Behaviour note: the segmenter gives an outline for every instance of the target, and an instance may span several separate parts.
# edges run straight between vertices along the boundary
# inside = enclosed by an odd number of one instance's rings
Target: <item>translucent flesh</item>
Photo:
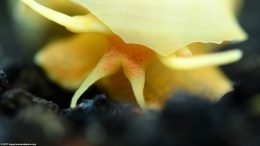
[[[72,37],[55,41],[47,45],[38,52],[35,57],[35,62],[44,69],[48,76],[54,81],[66,89],[73,90],[77,89],[87,75],[92,71],[108,48],[109,48],[109,44],[107,40],[104,36],[97,33],[87,33],[85,34],[72,36]]]
[[[125,84],[132,86],[133,96],[138,104],[142,108],[146,108],[148,102],[152,105],[160,105],[169,97],[170,93],[175,92],[179,89],[183,89],[191,93],[206,96],[216,101],[223,94],[232,89],[230,82],[218,69],[208,66],[219,65],[234,62],[241,58],[242,53],[238,50],[207,55],[192,56],[193,52],[187,45],[197,42],[209,43],[220,43],[224,41],[238,41],[246,39],[246,35],[238,24],[235,18],[235,1],[231,0],[216,0],[212,1],[204,0],[182,0],[181,2],[176,0],[155,1],[141,0],[143,1],[112,0],[108,1],[102,0],[73,0],[86,8],[91,12],[87,15],[72,17],[53,10],[41,5],[33,0],[21,0],[26,4],[43,16],[65,27],[74,32],[100,32],[104,34],[110,34],[111,30],[122,38],[126,43],[117,39],[108,43],[105,38],[101,39],[89,36],[81,37],[72,41],[64,41],[47,47],[36,56],[36,61],[46,69],[49,76],[54,80],[61,83],[65,88],[76,88],[82,81],[85,75],[87,76],[73,97],[70,107],[75,107],[78,100],[83,93],[93,84],[97,81],[112,74],[118,72],[122,67],[122,71],[129,83],[119,82],[118,86],[126,87]],[[160,59],[163,64],[154,57],[150,49],[160,54]],[[120,94],[121,90],[114,91],[110,83],[107,88],[112,94],[116,93]],[[77,73],[70,75],[76,79],[64,75],[70,70]],[[83,51],[94,49],[101,49],[97,53],[93,52],[87,53]],[[74,54],[81,54],[88,59],[86,61]],[[44,50],[55,50],[48,55],[44,54]],[[61,57],[50,56],[58,53],[61,52]],[[85,65],[87,69],[76,70]],[[198,50],[206,48],[195,47],[191,47]],[[183,69],[189,69],[189,71],[184,71]],[[98,45],[101,40],[101,46]],[[109,48],[107,52],[103,51]],[[181,69],[178,71],[173,69]]]
[[[145,82],[145,70],[146,64],[151,56],[152,56],[152,52],[148,49],[140,45],[136,45],[126,44],[116,37],[116,39],[112,38],[112,46],[109,51],[105,53],[105,54],[101,59],[98,64],[95,68],[88,76],[76,92],[72,98],[71,107],[75,107],[77,102],[80,97],[91,85],[97,81],[102,78],[110,75],[118,71],[122,67],[125,75],[130,82],[137,102],[139,106],[143,109],[147,107],[146,104],[144,95],[143,91]]]
[[[231,50],[229,51],[222,52],[216,53],[209,53],[201,55],[193,56],[184,56],[178,57],[174,56],[166,57],[160,57],[161,60],[163,64],[170,68],[175,69],[179,69],[183,70],[200,68],[205,67],[222,65],[227,64],[238,61],[242,56],[242,52],[239,50]]]
[[[79,33],[86,32],[95,32],[110,33],[110,30],[101,22],[94,16],[90,13],[86,14],[87,15],[71,16],[67,15],[57,11],[53,10],[42,5],[38,3],[34,0],[21,0],[35,11],[37,12],[48,19],[57,23],[65,27],[70,30],[70,31]]]

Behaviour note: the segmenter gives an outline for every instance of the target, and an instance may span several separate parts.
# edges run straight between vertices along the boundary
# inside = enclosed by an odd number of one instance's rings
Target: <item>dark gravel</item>
[[[260,0],[249,0],[245,2],[245,7],[241,14],[239,19],[242,25],[248,33],[250,37],[248,41],[241,43],[227,46],[222,49],[231,48],[241,48],[244,52],[244,58],[240,61],[236,63],[222,67],[226,74],[231,78],[234,83],[234,91],[226,94],[222,98],[218,103],[210,103],[202,99],[191,96],[186,93],[182,92],[172,96],[163,110],[159,111],[149,110],[144,112],[131,105],[119,103],[110,100],[105,94],[93,87],[90,91],[86,93],[78,106],[74,109],[68,108],[69,103],[72,93],[62,89],[47,79],[41,69],[35,66],[21,51],[22,46],[17,41],[14,31],[11,17],[6,6],[6,0],[0,1],[0,145],[6,143],[34,143],[40,146],[259,146],[260,144],[260,28]]]

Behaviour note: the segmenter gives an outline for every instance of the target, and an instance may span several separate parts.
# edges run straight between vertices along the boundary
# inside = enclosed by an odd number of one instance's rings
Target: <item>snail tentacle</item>
[[[38,3],[34,0],[22,0],[22,2],[23,2],[35,11],[39,13],[41,15],[48,19],[65,27],[69,30],[76,33],[93,32],[110,33],[111,33],[110,29],[104,24],[98,20],[95,16],[90,13],[85,15],[77,16],[70,16],[57,11],[53,10],[42,5]]]
[[[243,52],[242,54],[241,50],[235,49],[236,50],[232,50],[223,52],[214,53],[210,54],[193,56],[189,57],[160,57],[161,62],[168,67],[174,69],[179,69],[184,70],[200,68],[205,67],[214,66],[223,65],[238,61],[240,59],[241,59]]]
[[[119,62],[118,58],[113,58],[113,55],[111,55],[108,53],[103,56],[100,61],[95,68],[86,78],[77,90],[73,96],[71,102],[70,106],[71,108],[75,108],[77,104],[77,102],[81,95],[93,84],[97,81],[102,78],[110,75],[114,73],[118,70],[119,70],[120,66],[120,60]]]

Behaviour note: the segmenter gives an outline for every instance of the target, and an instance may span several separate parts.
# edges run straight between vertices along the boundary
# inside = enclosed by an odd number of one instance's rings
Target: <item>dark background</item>
[[[239,21],[250,37],[247,41],[237,44],[227,46],[219,51],[232,48],[240,48],[244,53],[244,57],[240,61],[230,65],[222,66],[222,68],[234,83],[235,90],[227,94],[217,103],[212,104],[206,101],[183,94],[176,95],[166,104],[165,108],[160,111],[147,111],[143,112],[131,106],[118,103],[108,100],[105,95],[101,95],[98,91],[93,90],[93,98],[84,101],[80,101],[80,105],[75,109],[68,108],[70,98],[60,98],[63,97],[71,97],[70,93],[66,92],[49,82],[42,71],[34,65],[27,53],[24,53],[24,48],[20,43],[18,38],[15,34],[15,27],[7,5],[8,0],[0,0],[0,142],[9,142],[22,143],[29,142],[44,146],[66,146],[70,145],[81,146],[89,146],[90,144],[94,146],[156,146],[260,146],[260,15],[260,0],[245,0],[245,5],[239,17]],[[96,139],[105,134],[105,139]]]
[[[34,66],[32,59],[32,53],[25,52],[31,46],[23,46],[19,40],[19,37],[15,35],[16,33],[15,24],[12,18],[10,7],[8,4],[9,0],[0,0],[0,69],[3,69],[6,73],[9,79],[9,88],[15,87],[22,88],[38,96],[43,97],[46,99],[56,101],[61,107],[68,107],[69,102],[69,98],[65,99],[57,98],[66,96],[70,97],[72,93],[68,93],[56,86],[47,79],[41,69]],[[238,86],[241,96],[245,98],[260,94],[260,15],[260,0],[246,0],[239,16],[239,22],[248,34],[249,38],[247,41],[236,44],[226,46],[218,51],[221,51],[227,49],[240,48],[244,53],[243,58],[238,62],[221,67],[233,82],[234,86]],[[93,89],[95,95],[97,90]],[[244,98],[240,101],[243,102]]]
[[[7,75],[10,79],[11,85],[18,84],[13,86],[24,88],[29,91],[39,96],[59,102],[64,107],[68,106],[69,99],[57,99],[52,97],[59,96],[59,94],[66,92],[54,85],[48,81],[40,70],[34,71],[28,70],[28,65],[30,66],[34,66],[32,59],[32,55],[28,57],[28,52],[24,51],[26,47],[25,47],[19,42],[19,38],[15,35],[15,24],[12,19],[8,5],[8,0],[0,0],[0,69],[4,69],[7,73]],[[241,90],[241,95],[245,95],[245,99],[248,96],[252,96],[260,94],[260,15],[260,0],[246,0],[239,16],[239,21],[242,26],[248,34],[249,38],[247,41],[236,44],[226,46],[218,51],[221,51],[227,49],[240,48],[244,53],[243,58],[238,62],[221,67],[229,77],[234,83],[234,86],[238,86],[240,92]],[[26,64],[27,70],[24,72],[22,68],[24,64]],[[16,84],[20,79],[23,83]],[[26,85],[25,82],[31,83],[31,85]],[[41,76],[34,77],[37,74],[41,74]],[[56,89],[55,94],[50,91],[54,91]],[[50,86],[43,89],[43,87],[47,87],[46,85]],[[72,94],[70,93],[64,93],[67,94]],[[56,92],[61,90],[61,92]],[[18,71],[16,70],[18,67]]]
[[[19,51],[18,46],[15,35],[14,35],[12,19],[11,14],[9,14],[9,11],[7,5],[8,0],[1,0],[0,3],[0,45],[2,49],[0,50],[4,49],[5,53],[7,52],[10,53],[14,54],[19,53],[16,51]]]

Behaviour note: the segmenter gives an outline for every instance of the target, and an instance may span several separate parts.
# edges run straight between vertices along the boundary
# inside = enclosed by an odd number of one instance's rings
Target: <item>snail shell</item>
[[[161,55],[168,55],[183,47],[195,42],[212,43],[221,43],[224,41],[241,41],[247,38],[246,34],[240,27],[236,19],[236,15],[237,1],[231,0],[173,0],[126,0],[72,0],[88,9],[93,14],[106,25],[116,34],[123,38],[126,42],[145,45]]]

